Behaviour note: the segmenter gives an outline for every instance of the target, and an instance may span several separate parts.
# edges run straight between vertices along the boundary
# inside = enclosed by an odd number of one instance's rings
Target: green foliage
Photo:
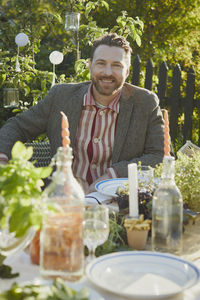
[[[28,105],[32,105],[36,102],[43,98],[47,94],[52,78],[52,73],[38,70],[35,67],[35,63],[30,56],[19,57],[21,72],[16,72],[15,69],[16,60],[16,56],[12,57],[8,57],[8,51],[2,51],[0,54],[0,59],[2,63],[2,67],[0,70],[0,88],[18,88],[20,92],[20,99],[23,105],[26,106],[25,103]]]
[[[141,44],[141,40],[140,35],[141,37],[144,26],[143,22],[137,17],[134,20],[132,17],[128,17],[128,13],[126,11],[122,11],[122,16],[118,16],[116,20],[118,25],[113,27],[111,30],[111,32],[117,32],[119,36],[120,35],[121,35],[127,38],[129,36],[130,36],[132,40],[136,42],[136,43],[140,48]]]
[[[190,157],[181,153],[177,153],[178,158],[176,159],[175,164],[175,181],[177,185],[181,192],[183,199],[184,203],[187,204],[190,209],[196,211],[200,211],[200,153],[194,153],[192,157]],[[161,164],[155,168],[155,176],[160,178],[162,169],[162,164]]]
[[[79,291],[76,291],[72,288],[67,285],[61,278],[57,278],[49,285],[43,284],[27,284],[23,286],[21,286],[17,283],[13,283],[10,289],[0,294],[0,299],[3,300],[10,300],[8,299],[17,300],[21,300],[25,299],[29,300],[33,299],[38,300],[46,299],[51,300],[64,300],[62,299],[71,300],[89,300],[89,292],[88,288],[84,287]]]
[[[89,56],[90,48],[93,40],[111,30],[125,35],[138,44],[141,44],[140,37],[142,33],[143,23],[138,17],[134,19],[124,12],[117,19],[113,28],[103,27],[95,21],[96,14],[103,11],[108,13],[110,9],[107,1],[95,1],[83,0],[79,1],[73,0],[69,1],[57,0],[53,1],[49,0],[40,1],[39,6],[37,0],[11,0],[2,2],[0,17],[3,20],[0,35],[0,60],[2,67],[0,70],[0,95],[3,100],[3,88],[11,87],[18,88],[20,93],[20,104],[14,113],[19,113],[34,105],[46,95],[51,86],[52,76],[52,65],[49,60],[50,53],[55,50],[61,51],[65,57],[64,62],[60,65],[56,67],[56,82],[59,83],[85,80],[89,80],[89,72],[87,66],[87,60]],[[64,23],[66,11],[80,12],[81,16],[81,22],[78,35],[74,32],[65,31]],[[22,72],[15,72],[17,48],[15,41],[15,37],[19,32],[23,32],[27,34],[29,38],[29,43],[24,47],[20,47],[19,56],[19,61]],[[82,55],[79,61],[75,58],[77,50],[78,42]],[[5,122],[5,118],[0,125],[1,126]],[[69,62],[65,62],[69,57]],[[2,101],[1,106],[4,106]]]
[[[19,273],[12,273],[12,268],[10,266],[3,264],[3,260],[4,261],[6,257],[0,254],[0,278],[8,279],[9,278],[13,278],[19,276]]]
[[[32,225],[38,228],[41,226],[42,216],[42,205],[41,196],[42,192],[41,188],[44,184],[42,180],[50,175],[52,168],[48,167],[37,168],[28,160],[32,157],[33,151],[33,147],[27,147],[20,142],[16,142],[12,150],[12,157],[7,165],[0,165],[0,226],[5,227],[9,218],[9,226],[10,232],[15,232],[17,237],[23,236]]]
[[[107,0],[112,13],[107,19],[105,10],[97,13],[96,18],[105,27],[109,26],[110,28],[114,26],[115,21],[118,16],[120,11],[126,10],[129,16],[135,19],[138,15],[144,24],[144,29],[142,37],[142,44],[139,49],[136,44],[132,43],[133,50],[146,60],[150,57],[156,62],[163,60],[167,60],[171,63],[181,62],[181,66],[183,64],[188,65],[192,63],[196,68],[200,61],[198,60],[200,48],[199,43],[200,33],[199,29],[200,23],[200,8],[198,0],[187,0],[179,1],[163,0],[159,1],[153,0],[139,1],[120,0],[116,1],[111,0]]]
[[[90,75],[88,67],[88,58],[87,60],[81,59],[79,60],[77,60],[75,64],[75,69],[77,76],[76,74],[77,81],[86,81],[90,79]]]

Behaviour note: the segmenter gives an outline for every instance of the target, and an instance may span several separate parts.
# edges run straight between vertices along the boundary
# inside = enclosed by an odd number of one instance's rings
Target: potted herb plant
[[[33,153],[33,147],[27,147],[20,142],[16,142],[12,149],[12,157],[7,165],[0,165],[0,226],[1,230],[0,241],[0,253],[6,255],[13,252],[20,247],[25,247],[32,238],[34,234],[29,234],[31,228],[35,228],[36,231],[41,227],[42,221],[43,204],[41,200],[42,191],[42,187],[44,184],[43,179],[47,177],[51,174],[52,168],[50,167],[43,167],[39,168],[35,167],[33,163],[29,161]]]
[[[191,156],[177,152],[177,158],[175,161],[175,181],[177,185],[181,192],[183,198],[184,206],[189,209],[196,212],[200,212],[200,152],[196,152]],[[162,168],[162,164],[161,164],[155,168],[154,173],[155,177],[160,177]]]

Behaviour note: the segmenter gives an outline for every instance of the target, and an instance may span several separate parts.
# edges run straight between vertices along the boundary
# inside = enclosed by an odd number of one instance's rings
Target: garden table
[[[17,283],[28,282],[38,282],[41,280],[39,270],[39,266],[31,264],[30,257],[28,253],[22,251],[16,254],[11,257],[6,258],[5,263],[13,267],[13,272],[19,272],[21,276],[11,279],[4,279],[0,280],[0,290],[2,291],[10,288],[13,282],[19,282]],[[70,286],[75,287],[85,286],[94,290],[100,295],[103,297],[95,300],[126,300],[126,298],[121,298],[116,295],[98,288],[88,281],[85,275],[80,282],[76,283],[70,283]],[[174,297],[168,298],[166,299],[173,300],[200,300],[200,282],[199,284]],[[200,268],[200,259],[194,263]]]
[[[39,266],[31,263],[30,256],[26,251],[20,251],[14,255],[7,257],[4,263],[11,266],[13,272],[19,272],[20,276],[12,279],[0,279],[0,291],[4,290],[9,289],[14,282],[21,283],[34,283],[41,282],[42,278],[40,277]],[[182,258],[186,259],[192,262],[200,269],[200,240],[199,227],[189,224],[185,231],[184,236],[184,250]],[[94,293],[98,293],[99,297],[91,300],[125,300],[129,298],[119,296],[113,293],[104,290],[96,286],[88,280],[85,274],[82,279],[78,282],[72,283],[65,282],[73,288],[78,289],[83,286],[85,286],[94,291]],[[200,300],[200,282],[194,286],[175,296],[166,299],[173,300]],[[100,202],[103,199],[96,193],[89,196],[95,196]],[[88,202],[96,202],[96,200],[86,196]],[[149,243],[146,250],[148,251]]]

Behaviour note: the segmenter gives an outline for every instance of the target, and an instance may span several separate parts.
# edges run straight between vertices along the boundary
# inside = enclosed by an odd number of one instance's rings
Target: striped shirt
[[[78,132],[77,132],[75,149],[73,167],[73,171],[74,175],[79,181],[85,190],[87,189],[89,185],[101,176],[106,173],[112,178],[117,177],[116,171],[110,167],[112,163],[111,159],[114,143],[115,131],[119,109],[119,100],[121,93],[119,93],[107,107],[99,108],[92,95],[92,84],[88,87],[88,92],[84,96],[83,107],[78,127]]]

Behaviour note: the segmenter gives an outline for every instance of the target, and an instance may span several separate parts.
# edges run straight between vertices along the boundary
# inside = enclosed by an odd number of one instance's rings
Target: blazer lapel
[[[118,161],[120,154],[121,151],[124,146],[124,144],[126,136],[129,126],[131,117],[132,117],[132,111],[134,108],[134,103],[133,99],[128,92],[127,94],[124,87],[120,100],[120,104],[119,113],[118,117],[116,130],[114,144],[112,158],[112,162],[114,163]]]

